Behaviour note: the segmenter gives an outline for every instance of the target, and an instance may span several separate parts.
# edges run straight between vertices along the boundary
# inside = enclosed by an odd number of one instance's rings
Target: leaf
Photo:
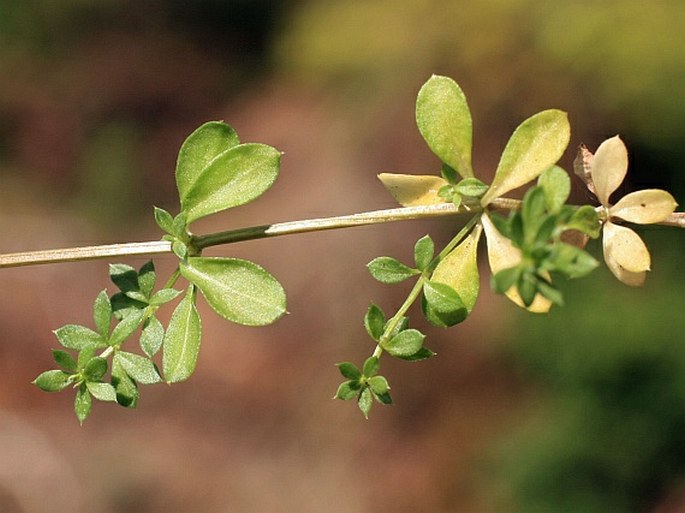
[[[386,173],[382,173],[377,176],[388,191],[398,203],[405,207],[416,206],[441,204],[446,202],[444,198],[440,195],[440,191],[443,187],[448,186],[448,182],[440,177],[429,175],[413,175]]]
[[[111,324],[112,308],[109,298],[105,289],[98,294],[95,300],[93,308],[93,314],[94,322],[97,331],[102,338],[108,338]]]
[[[446,328],[454,326],[464,321],[468,316],[468,312],[466,308],[459,309],[449,312],[440,312],[430,306],[424,294],[422,298],[421,305],[422,312],[425,318],[434,326],[442,328]]]
[[[164,288],[155,293],[150,299],[149,304],[153,306],[160,306],[164,304],[173,300],[183,293],[182,291],[171,288]]]
[[[604,258],[611,272],[622,282],[631,286],[639,286],[643,285],[647,272],[650,268],[651,262],[649,251],[639,236],[631,229],[617,225],[611,222],[606,222],[604,226],[603,241],[603,248]]]
[[[97,348],[106,346],[106,340],[94,331],[86,327],[78,325],[67,325],[53,331],[61,345],[69,349],[77,350],[81,350],[85,348]]]
[[[368,384],[374,394],[381,395],[385,394],[389,391],[390,387],[386,378],[382,376],[373,376],[368,380]]]
[[[503,152],[492,183],[487,193],[482,198],[481,203],[484,207],[494,199],[535,179],[544,171],[554,165],[560,158],[568,145],[570,137],[570,128],[566,113],[555,109],[551,109],[539,113],[527,119],[514,131]]]
[[[380,362],[378,357],[372,356],[365,360],[362,371],[363,375],[368,378],[374,376],[378,373],[380,366]]]
[[[672,195],[663,190],[655,189],[648,189],[634,192],[622,197],[615,205],[610,208],[610,215],[632,223],[643,224],[659,223],[669,217],[678,205]]]
[[[85,366],[83,370],[83,374],[85,378],[89,381],[99,381],[106,373],[108,368],[108,364],[106,359],[101,357],[92,357]]]
[[[147,356],[151,358],[157,353],[162,346],[164,337],[164,329],[161,322],[154,316],[147,319],[144,323],[140,339],[140,346]]]
[[[358,382],[350,380],[351,381],[346,381],[340,384],[333,399],[340,399],[345,401],[353,399],[357,394],[359,390],[360,386]]]
[[[263,144],[249,143],[236,146],[217,156],[206,168],[181,200],[182,210],[187,214],[187,222],[190,223],[208,215],[247,203],[257,198],[271,187],[278,175],[280,164],[281,153],[274,148]]]
[[[535,242],[538,231],[541,225],[545,220],[546,202],[545,194],[542,188],[538,187],[532,187],[526,193],[523,200],[521,212],[521,220],[523,224],[524,240],[525,247],[528,247]],[[512,232],[514,227],[512,223]]]
[[[156,275],[154,265],[151,259],[140,268],[138,275],[138,282],[140,291],[143,295],[144,298],[149,298],[153,291],[156,280]]]
[[[511,287],[515,286],[518,281],[521,274],[521,266],[514,266],[514,267],[503,269],[493,275],[493,287],[496,292],[504,295]]]
[[[349,362],[341,362],[336,365],[342,376],[348,379],[353,380],[359,380],[362,376],[361,371],[353,363]]]
[[[593,238],[598,238],[601,228],[601,226],[597,212],[591,205],[585,205],[576,209],[564,227],[568,230],[576,230],[586,234]]]
[[[60,370],[50,370],[42,373],[32,382],[43,391],[50,392],[57,392],[62,390],[70,384],[70,375],[67,373]]]
[[[422,347],[419,351],[411,355],[398,357],[403,360],[412,362],[421,361],[427,359],[436,355],[436,353],[425,347]]]
[[[549,168],[542,173],[538,179],[538,185],[544,192],[546,201],[547,209],[550,213],[557,213],[566,202],[571,192],[571,182],[567,172],[560,167],[555,165]]]
[[[128,376],[129,376],[137,382],[145,385],[160,383],[162,380],[155,366],[151,360],[142,356],[133,353],[122,351],[117,351],[114,358],[123,368]]]
[[[400,357],[413,355],[421,349],[425,336],[419,331],[415,329],[409,329],[402,331],[389,340],[382,344],[382,348],[391,355]]]
[[[239,145],[239,137],[233,128],[223,122],[213,121],[204,124],[195,130],[183,143],[179,152],[176,168],[176,182],[181,203],[200,177],[212,163],[218,157],[231,148]]]
[[[144,312],[141,310],[133,310],[125,315],[121,321],[117,324],[113,330],[108,343],[111,346],[118,346],[128,338],[135,332],[142,320]]]
[[[460,181],[461,177],[457,172],[457,171],[448,165],[443,163],[441,167],[441,171],[440,171],[442,178],[446,180],[450,185],[456,185]]]
[[[377,305],[373,304],[369,306],[364,318],[364,325],[367,332],[372,339],[378,341],[383,334],[386,320],[383,312]]]
[[[72,356],[68,353],[62,350],[52,349],[53,358],[57,364],[65,370],[72,373],[77,371],[77,366],[76,362]]]
[[[556,243],[554,247],[552,254],[549,259],[554,266],[553,270],[563,273],[567,278],[572,279],[582,277],[588,274],[599,266],[599,262],[585,251],[575,246],[564,243]]]
[[[393,284],[401,282],[420,273],[418,270],[410,268],[393,257],[382,256],[374,259],[366,265],[371,275],[377,280],[383,283],[389,284]]]
[[[92,396],[99,400],[104,401],[116,401],[117,396],[115,388],[111,384],[102,382],[87,382],[86,386],[88,390]]]
[[[140,289],[138,282],[138,272],[132,267],[125,264],[110,264],[109,269],[110,278],[114,284],[118,286],[121,291],[125,294],[129,292],[138,292]],[[131,298],[135,300],[139,298]]]
[[[82,384],[78,389],[76,395],[74,405],[74,410],[77,418],[81,426],[90,413],[92,405],[92,401],[91,396],[85,384]]]
[[[165,232],[173,235],[174,233],[172,226],[173,226],[173,218],[171,214],[167,211],[161,208],[154,206],[154,218],[158,226]]]
[[[111,379],[112,385],[115,389],[116,393],[116,402],[122,406],[129,408],[135,408],[137,405],[139,394],[136,383],[130,378],[116,358],[114,358],[112,364]]]
[[[432,261],[435,249],[434,243],[429,235],[426,235],[418,240],[414,247],[414,257],[417,269],[420,271],[425,271]]]
[[[180,265],[181,274],[189,281],[198,287],[210,306],[220,315],[226,319],[239,324],[251,326],[261,326],[271,324],[286,312],[286,297],[282,286],[274,277],[261,267],[251,262],[239,259],[230,258],[192,257]]]
[[[616,190],[623,181],[626,175],[628,167],[628,157],[627,150],[623,142],[617,135],[601,143],[595,154],[590,160],[591,173],[596,195],[602,205],[609,206],[610,195]]]
[[[433,75],[422,87],[418,93],[416,105],[416,120],[419,131],[429,147],[438,158],[455,170],[464,178],[473,176],[471,160],[472,146],[472,119],[465,95],[456,82],[448,77]]]
[[[164,337],[163,352],[163,371],[165,379],[168,383],[180,382],[187,379],[193,372],[196,366],[201,340],[201,321],[195,305],[195,292],[194,287],[190,285],[185,296],[177,306],[172,315]]]
[[[367,420],[370,411],[373,404],[373,399],[372,392],[368,386],[363,389],[359,395],[358,402],[358,406],[361,411]]]
[[[469,197],[478,198],[485,194],[490,187],[477,178],[470,177],[472,178],[466,178],[455,185],[455,189],[460,195]]]
[[[446,284],[438,282],[428,281],[424,283],[423,290],[424,295],[429,306],[439,313],[451,314],[462,310],[465,317],[467,314],[466,308],[458,293],[450,286]]]

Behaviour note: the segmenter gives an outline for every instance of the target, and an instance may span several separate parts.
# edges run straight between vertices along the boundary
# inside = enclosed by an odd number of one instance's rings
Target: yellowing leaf
[[[503,152],[494,178],[490,188],[482,198],[481,203],[484,207],[494,199],[533,180],[559,160],[568,145],[570,137],[570,127],[566,113],[559,110],[551,109],[539,113],[527,119],[514,131]]]
[[[610,208],[610,215],[617,217],[629,222],[641,224],[648,224],[661,222],[671,215],[677,206],[677,204],[672,195],[665,191],[657,189],[647,189],[634,192],[627,195],[620,199],[615,205]]]
[[[481,218],[483,227],[486,235],[488,259],[491,270],[493,275],[502,270],[513,267],[519,264],[522,258],[521,251],[512,245],[511,241],[502,235],[495,227],[486,213]],[[527,310],[534,313],[544,313],[548,312],[552,305],[551,301],[537,293],[534,300]],[[526,308],[515,287],[512,286],[506,293],[507,297],[520,307]]]
[[[431,281],[447,284],[457,291],[468,311],[472,311],[479,293],[479,275],[477,261],[477,246],[483,229],[479,224],[455,249],[442,259],[435,269],[431,277]]]
[[[605,261],[614,274],[620,279],[618,271],[623,270],[633,273],[640,273],[650,270],[651,260],[649,252],[641,238],[632,229],[617,225],[611,222],[607,222],[604,227],[603,240],[603,249]]]
[[[377,176],[389,192],[401,205],[406,207],[411,206],[432,205],[441,203],[445,203],[445,199],[437,195],[440,188],[448,184],[443,178],[429,175],[413,175],[386,173],[382,173]]]
[[[609,199],[611,195],[623,181],[627,172],[628,164],[628,160],[627,149],[618,135],[606,140],[600,145],[591,161],[591,172],[592,178],[595,188],[595,192],[601,204],[605,206],[609,206]]]

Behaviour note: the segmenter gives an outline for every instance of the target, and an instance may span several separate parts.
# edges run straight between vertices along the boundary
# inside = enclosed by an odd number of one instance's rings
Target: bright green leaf
[[[367,420],[370,411],[373,404],[373,398],[372,393],[369,387],[365,387],[359,395],[358,402],[358,406],[361,411]]]
[[[383,311],[377,305],[373,304],[369,306],[369,307],[364,318],[364,325],[369,336],[376,341],[382,336],[386,320]]]
[[[366,265],[368,270],[375,279],[383,283],[392,284],[401,282],[420,273],[417,269],[410,268],[393,257],[383,256],[374,259]]]
[[[362,371],[363,375],[368,378],[374,376],[378,373],[380,367],[380,363],[379,358],[375,356],[371,356],[365,360]]]
[[[99,381],[106,373],[108,368],[108,364],[106,359],[101,357],[92,357],[85,366],[83,370],[83,374],[85,378],[89,381]]]
[[[450,286],[446,284],[438,282],[428,281],[424,283],[423,290],[424,295],[429,306],[437,312],[442,313],[449,314],[464,310],[464,315],[466,315],[466,308],[459,294]]]
[[[162,345],[164,336],[164,329],[161,322],[154,316],[147,319],[144,323],[140,339],[140,346],[147,356],[151,358],[158,352]]]
[[[390,354],[390,355],[399,357],[413,355],[421,349],[425,336],[419,331],[415,329],[408,329],[403,331],[402,331],[389,340],[382,344],[382,348]]]
[[[251,262],[239,259],[228,258],[192,257],[180,265],[181,274],[189,281],[198,287],[209,304],[217,313],[226,319],[239,324],[253,326],[261,326],[271,324],[286,312],[286,297],[283,288],[275,278],[260,266]]]
[[[465,308],[459,309],[449,312],[440,312],[431,307],[426,299],[425,295],[423,295],[421,303],[421,308],[425,318],[434,326],[442,328],[452,327],[464,321],[468,316],[468,310]]]
[[[149,298],[153,291],[156,280],[156,275],[155,271],[154,264],[151,259],[140,268],[138,275],[138,282],[140,291],[144,296],[145,298]]]
[[[598,238],[601,229],[601,225],[597,211],[591,205],[585,205],[580,207],[574,212],[569,220],[566,224],[565,228],[571,230],[577,230],[593,238]]]
[[[185,296],[177,306],[172,315],[164,337],[163,352],[163,369],[165,380],[170,383],[186,380],[193,372],[196,366],[201,340],[201,321],[195,305],[195,294],[194,287],[190,286]]]
[[[149,304],[153,306],[159,306],[164,304],[173,300],[183,293],[182,291],[171,288],[164,288],[155,293],[150,299]]]
[[[418,240],[414,247],[414,256],[417,269],[421,271],[424,271],[432,261],[435,249],[434,243],[429,235],[426,235]]]
[[[360,387],[358,382],[350,380],[351,381],[346,381],[340,384],[333,399],[349,400],[353,399],[357,394]]]
[[[455,189],[460,195],[469,197],[478,198],[482,197],[486,193],[489,188],[489,186],[478,179],[473,177],[470,177],[463,180],[456,184]]]
[[[67,373],[60,370],[50,370],[42,373],[32,382],[43,391],[50,392],[57,392],[62,390],[70,384],[70,375]]]
[[[94,322],[98,333],[104,338],[108,338],[111,323],[112,307],[108,296],[106,290],[102,290],[97,296],[94,303],[93,312]]]
[[[374,376],[369,378],[367,382],[372,391],[376,394],[383,394],[387,393],[390,388],[386,378],[382,376]]]
[[[471,160],[472,144],[472,121],[470,111],[464,93],[455,81],[447,77],[434,75],[423,85],[418,94],[416,105],[416,120],[419,131],[433,153],[443,162],[455,170],[464,178],[473,176]]]
[[[154,206],[154,217],[157,224],[163,231],[169,234],[173,234],[173,218],[171,214],[167,211],[161,208]]]
[[[86,386],[91,395],[97,399],[103,401],[116,401],[117,396],[115,388],[111,384],[102,382],[87,382]]]
[[[436,353],[425,347],[422,347],[419,351],[411,355],[405,356],[400,356],[399,358],[406,361],[412,361],[410,362],[421,361],[427,359],[436,355]]]
[[[74,410],[77,418],[81,426],[90,413],[92,405],[92,401],[91,396],[85,384],[82,384],[78,389],[76,395],[74,405]]]
[[[503,152],[492,183],[490,188],[481,200],[481,204],[485,206],[494,199],[535,179],[544,171],[554,165],[560,159],[568,144],[570,137],[570,127],[566,113],[558,110],[551,109],[539,113],[527,119],[514,131]]]
[[[555,165],[549,168],[542,173],[538,179],[538,186],[542,188],[544,192],[548,211],[552,213],[557,213],[566,202],[571,192],[571,182],[568,173],[560,167]]]
[[[142,320],[143,314],[143,310],[133,310],[123,317],[123,319],[117,324],[113,330],[108,343],[111,346],[118,346],[135,332]]]
[[[155,366],[151,360],[142,356],[130,352],[118,351],[115,355],[114,359],[122,366],[126,374],[139,383],[148,385],[158,383],[162,381]]]
[[[112,385],[115,389],[116,393],[116,402],[122,406],[129,408],[135,408],[137,405],[139,394],[136,383],[131,379],[116,358],[112,362],[111,379]]]
[[[88,347],[97,348],[106,346],[106,340],[94,331],[86,327],[78,325],[67,325],[53,331],[61,345],[69,349],[77,350],[81,350]]]
[[[52,349],[53,358],[57,364],[65,370],[69,372],[76,372],[77,368],[77,364],[73,357],[68,353],[64,351],[56,349]]]

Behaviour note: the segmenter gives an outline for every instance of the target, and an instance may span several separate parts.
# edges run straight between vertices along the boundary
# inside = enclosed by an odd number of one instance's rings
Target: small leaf
[[[429,147],[438,158],[455,170],[464,178],[473,176],[471,161],[472,143],[472,125],[471,114],[464,93],[455,81],[447,77],[434,75],[423,86],[417,95],[416,110],[416,120],[419,131]]]
[[[385,394],[389,391],[390,387],[388,383],[386,378],[382,376],[372,376],[367,382],[373,393],[380,395]]]
[[[362,376],[362,374],[358,368],[353,363],[349,362],[341,362],[336,365],[342,376],[348,379],[353,380],[359,380]]]
[[[610,215],[632,223],[643,224],[659,223],[669,217],[678,205],[672,195],[665,191],[657,189],[648,189],[634,192],[627,195],[620,199],[615,205],[610,208]]]
[[[400,357],[413,355],[421,349],[425,336],[419,331],[415,329],[407,329],[399,333],[383,344],[381,347],[391,355]]]
[[[429,306],[436,311],[440,313],[444,313],[448,314],[463,310],[466,316],[466,308],[459,294],[450,286],[446,284],[438,282],[428,281],[424,283],[423,290],[424,295]]]
[[[169,234],[174,234],[172,226],[173,226],[173,218],[171,214],[167,211],[161,208],[154,206],[154,217],[157,224],[163,231]]]
[[[118,364],[122,366],[128,376],[129,376],[137,382],[145,385],[160,383],[162,380],[158,373],[156,368],[151,360],[142,356],[133,353],[121,351],[117,351],[115,358]]]
[[[140,291],[145,298],[149,298],[153,291],[156,280],[156,275],[154,265],[152,261],[150,260],[143,265],[140,269],[138,273],[138,282]]]
[[[608,206],[611,194],[616,190],[623,181],[626,175],[628,167],[628,155],[627,150],[623,142],[617,135],[601,143],[594,156],[590,158],[591,175],[597,197],[602,205]]]
[[[216,157],[206,168],[181,200],[182,209],[187,215],[187,222],[190,223],[208,215],[247,203],[257,198],[271,187],[278,175],[280,164],[281,153],[274,148],[263,144],[249,143],[235,146]]]
[[[94,321],[97,331],[102,338],[108,338],[111,323],[112,307],[108,296],[106,290],[104,290],[99,293],[94,302],[93,313]]]
[[[451,185],[456,185],[460,181],[461,177],[455,169],[444,163],[443,163],[441,167],[441,175],[443,179],[447,181]]]
[[[521,218],[524,237],[524,243],[527,248],[535,242],[541,224],[545,221],[546,199],[543,189],[539,187],[532,187],[525,193],[521,211]],[[514,227],[512,224],[512,231],[514,231]]]
[[[624,283],[631,286],[641,286],[644,282],[646,271],[650,270],[651,260],[649,252],[643,241],[635,232],[628,228],[609,222],[604,224],[603,249],[604,257],[608,267],[617,278]]]
[[[43,391],[50,392],[57,392],[62,390],[70,384],[70,375],[67,373],[60,370],[50,370],[42,373],[32,382]]]
[[[187,259],[188,255],[188,249],[187,245],[183,242],[179,240],[172,241],[172,250],[175,255],[182,261]]]
[[[153,306],[160,306],[164,304],[173,300],[183,293],[182,291],[171,288],[164,288],[155,293],[150,299],[149,304]]]
[[[362,371],[363,375],[368,378],[374,376],[378,373],[380,366],[380,362],[378,357],[372,356],[365,360]]]
[[[393,401],[389,391],[387,391],[383,393],[378,393],[372,390],[373,396],[378,402],[385,405],[389,405],[393,404]]]
[[[446,328],[454,326],[464,321],[468,316],[468,312],[466,308],[455,310],[451,312],[440,312],[431,307],[426,299],[425,294],[421,301],[421,307],[424,317],[434,326],[442,328]]]
[[[425,271],[430,264],[433,258],[435,249],[434,243],[429,235],[426,235],[418,240],[414,248],[414,255],[416,266],[419,271]]]
[[[149,358],[153,357],[159,350],[162,347],[164,335],[164,329],[161,322],[154,316],[147,319],[144,323],[140,339],[140,344],[141,348]]]
[[[568,144],[570,137],[570,128],[566,113],[558,110],[551,109],[539,113],[527,119],[514,131],[503,152],[492,183],[487,193],[482,198],[481,203],[484,207],[494,199],[535,179],[544,171],[554,165],[560,159]]]
[[[73,373],[77,371],[77,366],[76,362],[72,356],[68,353],[62,350],[52,349],[53,358],[56,363],[66,371]]]
[[[469,197],[478,198],[482,197],[486,193],[489,188],[489,186],[480,180],[476,178],[470,177],[472,178],[466,178],[458,183],[455,187],[455,189],[460,195]]]
[[[559,306],[563,306],[564,302],[562,293],[552,284],[544,280],[539,279],[537,284],[537,288],[538,292],[548,299],[553,303]]]
[[[115,388],[111,384],[102,382],[87,382],[86,386],[91,395],[97,399],[103,401],[116,401],[117,396]]]
[[[91,396],[85,384],[82,384],[78,389],[76,395],[74,405],[74,410],[77,418],[81,426],[90,413],[92,405],[92,401]]]
[[[81,350],[88,347],[97,348],[106,346],[106,342],[104,338],[92,330],[86,327],[78,325],[67,325],[53,331],[61,345],[69,349],[77,350]]]
[[[180,199],[182,204],[187,194],[215,159],[231,148],[239,145],[239,137],[233,128],[223,122],[213,121],[204,124],[195,130],[184,142],[179,152],[176,169],[176,181]]]
[[[201,340],[201,321],[195,305],[195,292],[194,287],[190,286],[185,296],[177,306],[172,315],[164,337],[163,352],[163,369],[165,380],[170,383],[186,380],[193,372],[196,366]]]
[[[83,374],[85,378],[89,381],[99,381],[106,373],[108,368],[108,364],[106,359],[101,357],[92,357],[85,366],[83,370]]]
[[[83,370],[90,360],[94,357],[95,353],[95,349],[93,346],[89,346],[79,351],[77,361],[77,370]]]
[[[364,320],[364,325],[369,336],[374,340],[378,341],[382,335],[384,330],[386,320],[383,312],[376,304],[372,304],[367,311]]]
[[[577,230],[593,238],[598,238],[601,229],[601,225],[597,211],[591,205],[583,205],[573,212],[569,220],[565,225],[565,229],[570,230]]]
[[[420,273],[417,269],[410,268],[393,257],[382,256],[376,258],[366,265],[371,275],[377,280],[383,283],[392,284],[401,282]]]
[[[111,379],[112,385],[115,389],[116,393],[116,402],[122,406],[129,408],[135,408],[137,405],[139,394],[136,383],[130,378],[121,365],[115,357],[112,364]]]
[[[353,399],[357,394],[360,387],[358,382],[350,380],[351,381],[346,381],[340,384],[333,399],[340,399],[345,401]]]
[[[425,347],[422,347],[419,351],[411,355],[398,357],[403,360],[412,362],[421,361],[427,359],[436,355],[436,353]]]
[[[555,165],[549,168],[542,173],[538,179],[538,185],[544,192],[548,211],[556,214],[567,201],[571,191],[571,182],[567,172],[560,167]]]
[[[503,269],[493,275],[493,287],[496,292],[501,294],[505,293],[518,282],[521,274],[521,266],[514,266],[514,267]]]
[[[138,272],[132,267],[125,264],[110,264],[109,269],[110,278],[114,284],[118,286],[121,291],[125,294],[129,292],[137,292],[140,290],[138,282]]]
[[[128,338],[135,332],[142,320],[143,314],[143,310],[133,310],[123,317],[123,318],[115,327],[112,331],[108,344],[111,346],[118,346]]]
[[[388,191],[398,203],[405,207],[416,206],[441,204],[446,202],[444,197],[439,194],[442,188],[449,185],[443,178],[430,175],[413,175],[386,173],[382,173],[377,176]]]
[[[172,225],[172,235],[176,236],[179,240],[187,240],[188,235],[187,230],[187,223],[188,225],[187,216],[187,212],[181,211],[174,219]]]
[[[367,420],[370,411],[373,404],[373,399],[372,392],[368,386],[363,389],[359,395],[358,402],[358,406],[361,411]]]
[[[575,246],[564,243],[556,243],[554,247],[549,259],[553,266],[551,270],[560,272],[570,279],[580,278],[588,274],[599,266],[599,262],[585,251]]]

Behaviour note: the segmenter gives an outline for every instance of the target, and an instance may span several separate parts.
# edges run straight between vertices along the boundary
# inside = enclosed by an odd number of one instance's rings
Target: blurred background
[[[0,512],[30,513],[66,509],[73,512],[372,512],[643,512],[685,512],[685,287],[683,234],[659,227],[639,231],[653,252],[653,270],[642,290],[623,287],[604,269],[565,287],[567,306],[546,316],[530,316],[488,291],[488,272],[482,269],[483,292],[473,316],[461,326],[445,331],[424,326],[415,310],[413,317],[438,357],[416,365],[383,359],[383,373],[391,380],[396,405],[375,408],[366,422],[353,404],[330,400],[340,380],[334,362],[363,360],[373,349],[361,322],[371,300],[393,312],[408,290],[374,283],[364,267],[373,257],[389,254],[409,262],[414,241],[426,233],[444,243],[458,230],[458,220],[442,219],[296,236],[212,249],[211,254],[246,257],[266,267],[286,285],[290,314],[269,328],[244,328],[224,322],[202,303],[204,338],[196,375],[183,385],[144,387],[137,412],[98,402],[83,428],[73,416],[71,393],[47,395],[29,383],[51,364],[52,330],[70,322],[90,325],[92,300],[109,282],[104,261],[0,271]],[[452,75],[467,93],[474,118],[474,165],[480,177],[489,178],[510,133],[526,117],[551,106],[569,111],[574,135],[562,165],[568,170],[580,142],[592,148],[619,132],[630,150],[631,172],[622,192],[648,187],[666,188],[685,204],[685,4],[675,0],[540,1],[524,0],[147,0],[0,0],[0,252],[160,238],[152,217],[152,204],[177,212],[173,176],[176,154],[185,136],[205,120],[222,119],[236,128],[243,141],[266,142],[285,152],[279,181],[257,202],[201,221],[196,232],[393,207],[393,201],[374,177],[378,172],[437,173],[440,166],[417,134],[413,114],[416,91],[432,73]],[[160,276],[172,272],[174,258],[155,259]],[[125,261],[139,268],[144,258]],[[578,186],[577,201],[588,200]]]

